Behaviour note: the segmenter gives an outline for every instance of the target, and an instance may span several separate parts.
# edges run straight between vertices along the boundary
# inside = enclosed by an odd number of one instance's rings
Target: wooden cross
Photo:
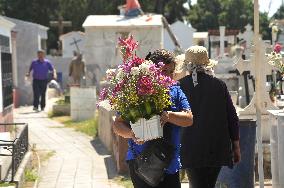
[[[59,15],[58,21],[50,21],[50,26],[54,27],[58,27],[58,35],[61,36],[64,32],[64,27],[70,27],[72,26],[72,22],[70,21],[64,21],[63,17],[61,16],[63,15]]]
[[[82,39],[75,40],[77,39],[73,38],[73,42],[71,43],[70,44],[70,45],[74,45],[74,43],[77,49],[78,53],[80,53],[80,49],[79,48],[78,43],[82,41]]]

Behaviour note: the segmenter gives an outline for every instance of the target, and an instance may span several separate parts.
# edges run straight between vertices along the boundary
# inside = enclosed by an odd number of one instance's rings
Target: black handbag
[[[147,142],[147,145],[140,155],[137,155],[133,149],[132,147],[132,149],[135,157],[134,164],[134,170],[137,175],[145,182],[149,185],[154,187],[158,185],[163,179],[165,174],[165,169],[169,166],[171,161],[173,158],[175,149],[173,145],[168,141],[171,140],[167,137],[163,137],[165,138],[161,138],[153,140]],[[170,131],[168,135],[172,134],[171,133]]]

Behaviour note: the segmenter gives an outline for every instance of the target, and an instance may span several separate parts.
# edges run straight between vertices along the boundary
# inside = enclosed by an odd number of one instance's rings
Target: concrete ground
[[[42,167],[40,173],[40,180],[38,186],[40,188],[119,188],[121,187],[112,182],[110,179],[116,175],[115,167],[110,154],[106,150],[99,140],[93,140],[92,138],[68,128],[64,128],[63,125],[48,118],[46,112],[33,112],[32,107],[22,107],[15,110],[15,122],[24,122],[29,124],[29,137],[31,145],[35,145],[38,152],[46,153],[50,158],[44,162],[42,160]]]

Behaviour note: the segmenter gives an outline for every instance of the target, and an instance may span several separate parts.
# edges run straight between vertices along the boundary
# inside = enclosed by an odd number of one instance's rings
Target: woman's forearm
[[[191,126],[193,123],[193,117],[191,111],[174,112],[170,111],[166,111],[161,114],[161,123],[162,125],[166,123],[167,122],[173,123],[173,124],[184,127]]]
[[[117,117],[114,122],[112,127],[115,134],[116,134],[124,138],[132,138],[134,137],[134,133],[132,132],[131,128],[129,128],[126,123],[127,122],[124,122],[121,118]]]

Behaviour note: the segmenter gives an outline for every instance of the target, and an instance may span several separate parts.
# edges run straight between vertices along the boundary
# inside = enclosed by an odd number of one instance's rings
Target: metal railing
[[[0,156],[10,156],[12,157],[12,161],[10,169],[11,169],[11,173],[12,177],[11,178],[11,182],[15,181],[14,180],[14,177],[20,164],[29,148],[28,129],[28,125],[25,123],[10,123],[4,124],[0,123],[0,126],[13,126],[15,132],[15,138],[11,140],[0,140],[0,148],[9,151],[9,153],[0,153]],[[23,127],[18,134],[17,132],[17,126],[23,126]]]

